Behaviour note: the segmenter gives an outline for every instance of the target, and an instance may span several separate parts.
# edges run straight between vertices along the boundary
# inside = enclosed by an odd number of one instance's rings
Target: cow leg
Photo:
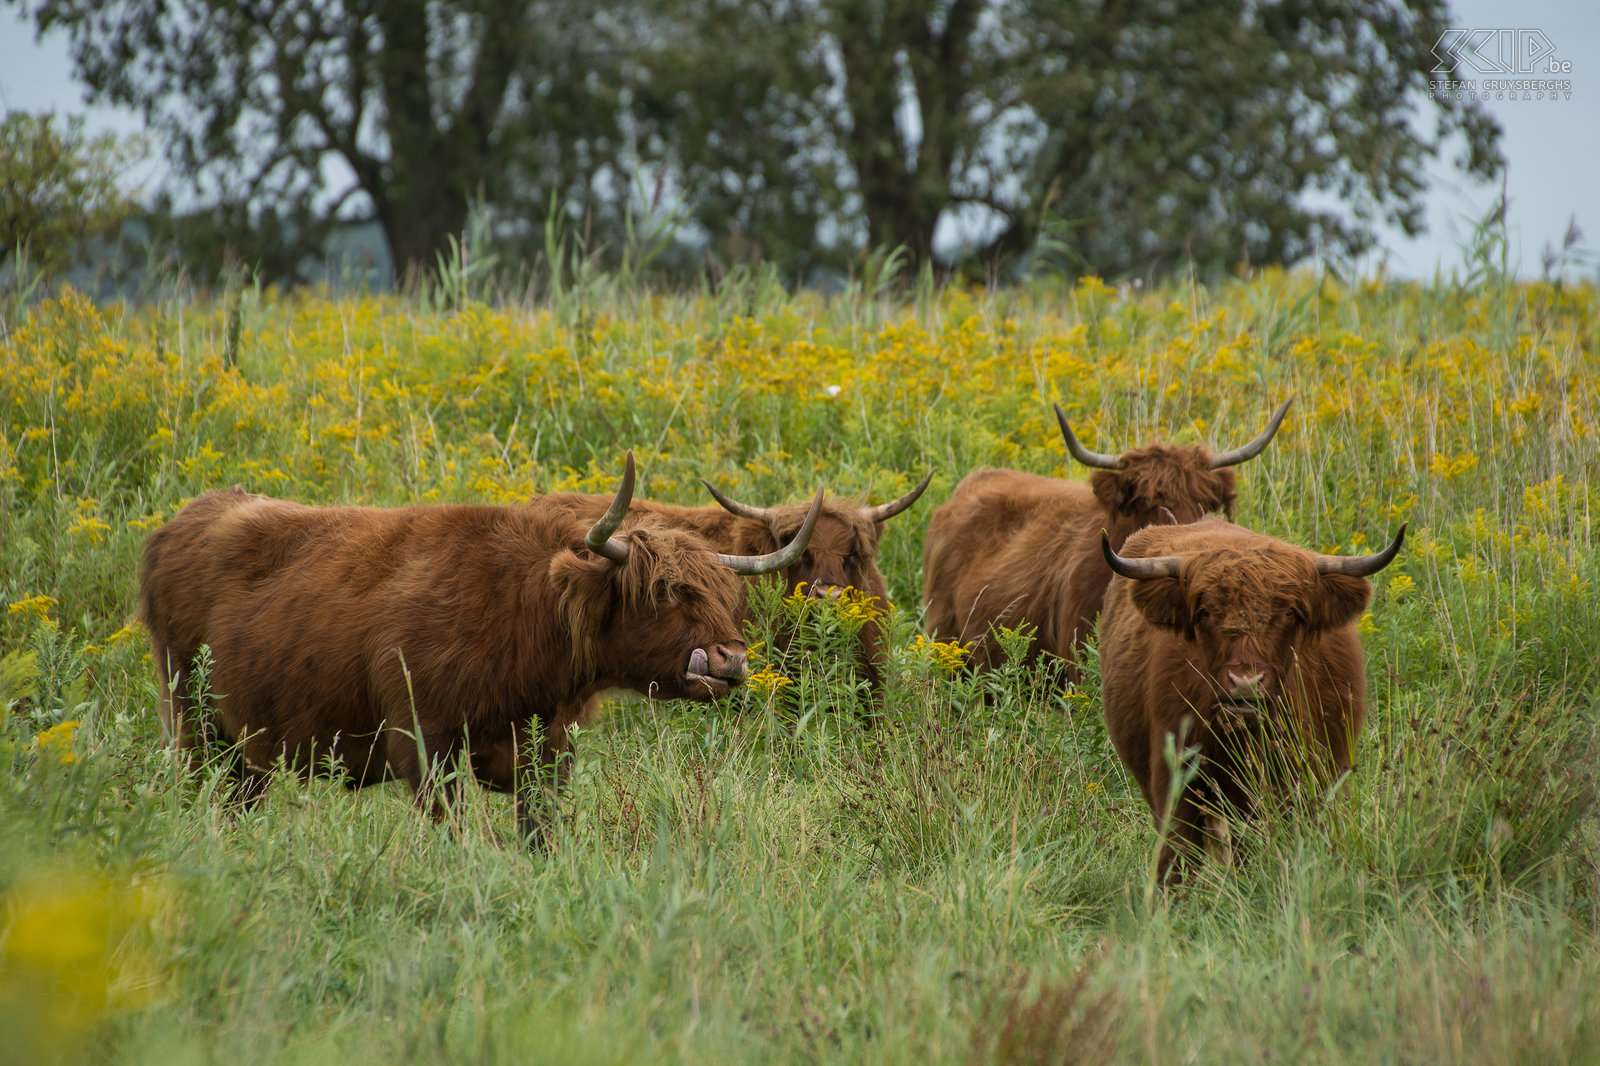
[[[548,849],[553,842],[553,828],[554,808],[560,792],[570,777],[573,754],[568,726],[575,722],[577,715],[562,715],[543,725],[537,761],[523,773],[515,796],[517,833],[535,851]]]
[[[388,729],[385,739],[386,758],[392,772],[411,786],[416,809],[429,813],[435,823],[446,821],[451,809],[459,801],[462,785],[457,764],[463,749],[460,738],[447,731],[424,729],[420,731]]]
[[[1224,868],[1233,866],[1235,859],[1229,819],[1225,814],[1218,812],[1209,812],[1205,815],[1204,830],[1204,848],[1207,861]]]

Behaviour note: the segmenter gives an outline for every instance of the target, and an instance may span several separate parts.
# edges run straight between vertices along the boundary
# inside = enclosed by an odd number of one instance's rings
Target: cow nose
[[[1253,664],[1230,664],[1224,668],[1223,675],[1225,694],[1233,698],[1256,698],[1265,694],[1267,672],[1262,665]]]
[[[836,602],[841,599],[844,593],[844,587],[832,584],[813,584],[808,587],[808,597],[815,599],[823,599]]]
[[[710,650],[708,656],[708,672],[711,676],[736,684],[745,681],[749,672],[746,652],[742,649],[716,643]]]

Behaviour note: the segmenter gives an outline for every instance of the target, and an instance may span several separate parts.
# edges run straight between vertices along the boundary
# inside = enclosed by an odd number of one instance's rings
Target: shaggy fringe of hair
[[[645,515],[630,523],[620,535],[630,543],[629,557],[624,564],[608,564],[609,572],[593,573],[566,584],[558,606],[573,637],[573,667],[581,677],[594,674],[600,663],[604,631],[615,612],[631,614],[671,600],[720,599],[729,605],[738,603],[743,589],[735,574],[716,560],[711,547],[699,534],[673,527],[654,516]],[[586,549],[577,548],[579,558],[594,559]]]

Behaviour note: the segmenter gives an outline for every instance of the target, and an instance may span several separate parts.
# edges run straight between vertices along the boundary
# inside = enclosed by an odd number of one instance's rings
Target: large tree
[[[334,220],[373,219],[380,225],[399,269],[430,266],[465,222],[470,201],[542,206],[552,189],[580,200],[600,157],[612,150],[606,133],[615,114],[606,77],[608,22],[578,0],[142,0],[4,0],[27,8],[42,32],[63,30],[92,98],[137,107],[164,140],[181,187],[173,193],[178,207],[206,209],[217,222],[234,258],[249,263],[268,250],[250,246],[258,239],[279,245],[272,261],[285,264],[318,251]]]
[[[940,0],[748,0],[659,0],[655,56],[641,99],[697,216],[747,224],[762,247],[805,244],[818,256],[840,260],[863,248],[900,245],[914,256],[927,255],[942,217],[977,255],[1000,260],[1043,249],[1074,268],[1109,275],[1164,271],[1189,261],[1211,270],[1242,263],[1291,262],[1321,248],[1348,254],[1368,247],[1378,219],[1415,233],[1423,225],[1426,163],[1459,147],[1458,167],[1475,178],[1490,178],[1500,166],[1496,125],[1477,103],[1428,97],[1433,45],[1450,22],[1444,0]]]

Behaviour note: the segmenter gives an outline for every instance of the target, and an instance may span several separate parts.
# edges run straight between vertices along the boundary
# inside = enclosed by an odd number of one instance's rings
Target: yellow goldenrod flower
[[[952,675],[961,668],[968,654],[968,648],[956,641],[942,642],[932,641],[919,634],[913,642],[912,650],[922,656],[928,658],[935,670],[946,676]]]
[[[764,697],[772,694],[782,687],[792,684],[792,680],[767,667],[757,673],[750,675],[746,680],[745,684],[758,695]]]
[[[41,732],[34,738],[34,744],[42,756],[49,757],[54,756],[57,763],[61,765],[67,765],[76,761],[76,754],[73,748],[74,735],[81,726],[81,722],[76,719],[64,721]]]
[[[58,601],[51,596],[41,594],[8,604],[7,609],[8,615],[22,614],[40,621],[46,620],[51,609],[58,605]]]

